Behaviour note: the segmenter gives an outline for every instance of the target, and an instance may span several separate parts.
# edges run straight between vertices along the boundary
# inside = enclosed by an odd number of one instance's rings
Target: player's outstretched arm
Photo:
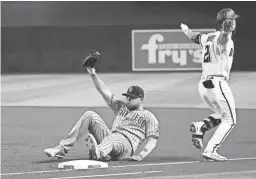
[[[108,106],[111,102],[113,94],[112,93],[104,83],[98,76],[95,71],[95,66],[96,66],[98,62],[102,60],[101,54],[98,51],[94,50],[85,58],[85,59],[83,62],[83,68],[87,70],[91,77],[97,90],[98,90],[103,97],[106,102],[107,102]]]
[[[156,146],[157,142],[158,139],[154,137],[148,137],[147,140],[147,142],[144,148],[139,154],[131,156],[130,159],[131,160],[136,161],[140,161],[142,160],[152,152]]]
[[[185,35],[189,37],[194,43],[201,44],[201,36],[202,34],[198,32],[194,32],[188,28],[189,27],[185,24],[181,23],[181,24],[180,26]]]
[[[110,105],[112,98],[113,94],[105,84],[99,77],[96,73],[94,68],[92,68],[88,67],[87,70],[91,77],[97,90],[98,90],[108,105],[109,103]]]

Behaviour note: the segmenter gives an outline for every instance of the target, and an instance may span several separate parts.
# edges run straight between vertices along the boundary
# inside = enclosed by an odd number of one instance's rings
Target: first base
[[[61,169],[72,169],[77,170],[82,169],[86,169],[103,168],[108,168],[108,163],[104,162],[97,161],[93,160],[72,160],[74,161],[63,162],[58,164],[58,168]]]

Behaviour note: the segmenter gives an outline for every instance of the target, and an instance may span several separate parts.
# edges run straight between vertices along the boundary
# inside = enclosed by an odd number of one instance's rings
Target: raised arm
[[[101,54],[97,51],[93,50],[85,59],[83,62],[83,68],[87,70],[91,77],[96,88],[100,93],[106,102],[109,106],[114,112],[116,114],[117,114],[119,110],[123,105],[122,101],[116,99],[113,94],[109,89],[99,77],[96,73],[95,71],[95,67],[98,62],[102,60]]]
[[[181,24],[180,26],[185,35],[189,37],[194,43],[202,45],[202,36],[205,35],[198,32],[194,32],[188,28],[189,27],[185,24],[181,23]]]
[[[91,77],[97,90],[98,90],[108,105],[112,104],[111,103],[111,99],[112,101],[113,94],[109,89],[99,77],[96,73],[94,68],[92,68],[88,67],[87,70]]]

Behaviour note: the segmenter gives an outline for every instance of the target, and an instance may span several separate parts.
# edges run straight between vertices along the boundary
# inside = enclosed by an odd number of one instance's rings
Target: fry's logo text
[[[175,63],[181,65],[179,66],[183,66],[187,65],[187,61],[189,54],[192,58],[193,62],[197,63],[201,63],[201,57],[202,51],[199,45],[195,44],[191,41],[191,43],[163,43],[164,41],[164,37],[163,35],[159,33],[160,34],[155,34],[150,37],[147,44],[143,44],[141,47],[141,50],[149,52],[148,53],[148,63],[151,64],[157,64],[155,63],[161,64],[165,64],[167,60],[172,60],[174,64]]]

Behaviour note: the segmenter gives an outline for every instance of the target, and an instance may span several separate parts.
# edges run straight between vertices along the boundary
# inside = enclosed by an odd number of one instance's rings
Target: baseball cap
[[[144,92],[142,88],[138,86],[132,86],[128,88],[127,93],[124,93],[121,95],[125,96],[129,96],[137,98],[144,98]]]
[[[235,19],[239,17],[239,15],[235,14],[234,10],[233,10],[230,8],[224,8],[226,9],[222,9],[218,14],[217,17],[217,21],[222,21],[226,19]]]

